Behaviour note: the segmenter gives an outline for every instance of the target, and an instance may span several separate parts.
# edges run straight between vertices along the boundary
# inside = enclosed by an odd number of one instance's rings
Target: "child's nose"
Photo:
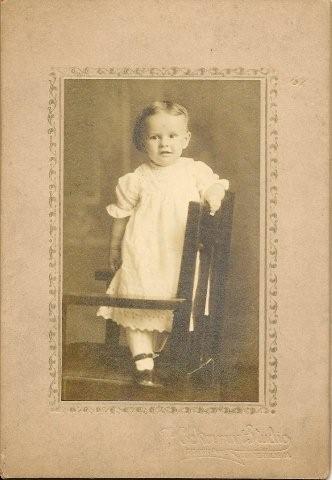
[[[166,147],[168,144],[168,138],[166,137],[161,137],[160,142],[161,147]]]

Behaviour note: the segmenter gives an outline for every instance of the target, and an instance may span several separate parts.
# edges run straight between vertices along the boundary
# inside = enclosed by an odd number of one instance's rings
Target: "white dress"
[[[178,283],[189,201],[202,201],[205,190],[215,183],[221,183],[228,189],[228,180],[221,180],[205,163],[188,158],[181,157],[177,162],[165,167],[160,167],[150,162],[142,164],[132,173],[127,174],[120,178],[116,190],[117,202],[108,206],[107,211],[112,217],[119,218],[130,216],[122,242],[122,265],[113,278],[107,292],[113,296],[123,297],[169,299],[176,296]],[[96,314],[111,320],[122,326],[142,330],[171,331],[173,319],[172,311],[127,309],[102,306]]]

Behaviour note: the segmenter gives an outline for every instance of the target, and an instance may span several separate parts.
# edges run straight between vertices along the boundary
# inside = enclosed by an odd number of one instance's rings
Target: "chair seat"
[[[71,292],[63,295],[63,305],[74,305],[97,306],[103,305],[108,306],[123,308],[151,309],[174,310],[185,303],[186,299],[182,298],[160,299],[125,298],[111,296],[107,294],[93,293],[88,292],[86,293],[81,293]]]

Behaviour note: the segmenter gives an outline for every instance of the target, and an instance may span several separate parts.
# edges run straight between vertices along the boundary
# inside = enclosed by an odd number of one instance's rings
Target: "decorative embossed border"
[[[49,404],[52,410],[64,410],[69,412],[98,413],[139,413],[144,414],[157,413],[196,413],[201,414],[222,413],[239,414],[274,413],[277,405],[278,345],[278,279],[277,275],[278,255],[278,190],[277,186],[278,172],[277,90],[278,80],[276,72],[269,68],[201,68],[194,69],[182,67],[148,68],[115,67],[95,68],[74,66],[68,67],[53,68],[49,75],[48,120],[49,155],[48,159],[49,167],[49,365],[50,383],[48,392]],[[61,143],[62,139],[61,84],[62,78],[141,78],[218,79],[260,79],[265,85],[265,191],[266,195],[265,202],[265,319],[265,403],[229,403],[157,402],[153,403],[135,402],[61,402],[61,333],[62,235],[61,215],[62,201],[62,172]]]

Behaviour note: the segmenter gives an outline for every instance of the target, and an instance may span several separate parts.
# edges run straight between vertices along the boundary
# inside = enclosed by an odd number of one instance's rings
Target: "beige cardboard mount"
[[[2,2],[2,241],[1,422],[1,468],[3,477],[79,477],[298,478],[325,478],[329,469],[329,404],[328,215],[329,2],[314,0],[238,0],[145,0],[141,1],[87,0],[6,0]],[[258,82],[260,87],[259,172],[260,206],[260,238],[267,256],[260,266],[259,289],[264,308],[259,307],[259,397],[257,402],[209,402],[183,403],[84,401],[61,401],[61,294],[63,283],[61,256],[63,223],[69,211],[63,209],[63,138],[69,107],[63,108],[64,79],[86,81],[110,82],[117,80],[177,82],[206,81],[206,95],[211,99],[211,82]],[[102,328],[86,321],[79,331],[71,330],[71,340],[100,341]],[[94,190],[85,193],[92,223],[96,206],[103,203]],[[243,132],[249,131],[255,119],[245,110],[238,120]],[[99,125],[98,142],[108,142],[109,131]],[[248,166],[244,158],[236,164],[234,175],[242,173]],[[130,154],[127,138],[123,138],[118,150]],[[75,125],[90,121],[78,110]],[[229,120],[237,107],[225,104]],[[236,156],[236,140],[225,147]],[[91,181],[98,181],[98,166],[91,173]],[[245,184],[236,184],[232,186],[245,191]],[[195,97],[194,106],[205,102]],[[98,159],[91,157],[91,164],[98,165]],[[95,246],[105,250],[104,242]],[[250,229],[250,220],[242,226]]]

